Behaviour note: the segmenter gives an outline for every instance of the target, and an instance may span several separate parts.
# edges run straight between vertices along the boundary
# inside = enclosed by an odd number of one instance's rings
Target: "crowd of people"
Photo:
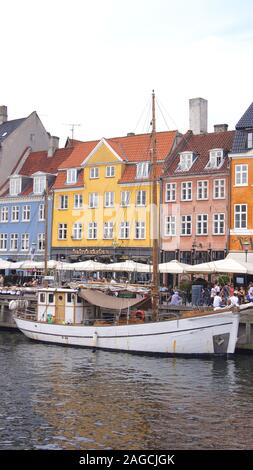
[[[214,307],[221,307],[229,305],[234,306],[238,306],[245,303],[249,302],[253,302],[253,283],[251,282],[247,288],[242,287],[244,286],[237,287],[232,283],[221,286],[217,283],[213,284],[210,291],[210,304]]]

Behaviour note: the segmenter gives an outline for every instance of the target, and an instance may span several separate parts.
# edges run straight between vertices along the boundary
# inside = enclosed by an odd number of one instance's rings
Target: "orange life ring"
[[[143,310],[138,309],[138,310],[133,313],[135,313],[135,317],[140,319],[140,320],[144,321],[145,317],[145,311]]]

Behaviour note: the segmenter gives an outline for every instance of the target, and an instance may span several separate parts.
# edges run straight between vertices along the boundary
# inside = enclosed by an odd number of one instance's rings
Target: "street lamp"
[[[247,259],[248,251],[250,244],[249,240],[247,239],[245,239],[241,241],[242,247],[245,252],[245,261],[247,264]]]

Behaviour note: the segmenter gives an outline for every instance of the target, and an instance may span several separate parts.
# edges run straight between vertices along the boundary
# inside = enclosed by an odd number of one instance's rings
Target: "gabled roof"
[[[31,152],[27,158],[24,164],[20,169],[18,173],[21,176],[26,177],[30,177],[24,180],[24,186],[22,192],[17,196],[23,196],[31,194],[33,191],[33,184],[31,179],[30,179],[32,175],[38,174],[57,174],[59,165],[62,164],[65,159],[68,158],[73,150],[72,148],[65,148],[63,149],[57,149],[52,157],[48,157],[47,151],[43,151]],[[49,190],[53,186],[53,181],[51,181],[49,185]],[[2,196],[8,195],[9,191],[6,191]],[[13,172],[13,176],[16,175],[18,174]]]
[[[249,129],[253,129],[253,102],[249,107],[238,122],[236,126],[236,131],[234,140],[233,144],[232,153],[241,153],[245,152],[249,150],[246,146],[247,140],[247,130]]]
[[[121,159],[126,162],[135,162],[148,161],[150,160],[150,156],[151,134],[140,134],[122,137],[108,138],[104,139],[108,144]],[[71,168],[80,167],[85,160],[95,148],[101,140],[97,140],[95,141],[85,142],[76,146],[68,159],[62,164],[60,168]],[[157,151],[157,160],[164,160],[171,149],[174,143],[178,131],[166,131],[156,133]]]
[[[15,130],[26,120],[26,118],[22,118],[20,119],[12,120],[4,122],[5,123],[0,124],[0,143],[2,142]]]
[[[59,167],[71,154],[74,148],[65,148],[61,149],[57,149],[52,157],[48,157],[47,151],[43,151],[31,152],[21,169],[19,170],[20,175],[29,176],[37,172],[53,173],[53,174],[57,173]]]
[[[182,138],[178,145],[167,159],[165,167],[164,176],[183,176],[185,177],[196,174],[210,175],[214,173],[218,173],[222,171],[227,171],[228,159],[224,157],[224,162],[221,168],[217,169],[212,168],[207,170],[206,166],[209,160],[209,151],[213,149],[223,149],[225,157],[231,150],[235,133],[235,131],[218,132],[195,135],[189,130]],[[193,152],[197,158],[194,161],[190,169],[185,171],[176,171],[180,160],[180,153],[186,151]]]
[[[150,175],[149,177],[144,179],[136,178],[136,164],[128,164],[126,166],[121,179],[119,181],[120,184],[129,183],[134,183],[132,182],[138,183],[147,182],[151,181]],[[157,164],[156,174],[157,178],[159,178],[163,175],[164,162],[162,162]]]
[[[253,128],[253,103],[251,103],[251,104],[243,115],[238,122],[236,126],[236,130],[241,130],[247,128]]]

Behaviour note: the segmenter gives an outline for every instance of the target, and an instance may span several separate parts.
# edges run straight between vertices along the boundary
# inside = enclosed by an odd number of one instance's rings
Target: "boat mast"
[[[158,199],[157,192],[157,160],[156,137],[156,127],[155,104],[155,93],[153,89],[152,96],[152,123],[151,146],[151,185],[152,189],[151,194],[152,194],[151,215],[151,229],[152,227],[151,237],[153,245],[152,248],[153,273],[151,293],[152,299],[152,317],[153,321],[157,321],[159,312],[159,289],[158,254],[158,234],[159,230],[158,211],[157,203]]]
[[[48,270],[48,180],[46,176],[46,186],[44,194],[44,201],[45,221],[45,236],[44,263],[44,276],[47,276]]]

